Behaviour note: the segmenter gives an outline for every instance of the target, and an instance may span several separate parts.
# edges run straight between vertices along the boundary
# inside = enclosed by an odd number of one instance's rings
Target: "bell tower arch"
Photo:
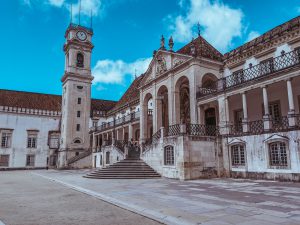
[[[91,102],[91,85],[93,78],[91,74],[91,55],[93,47],[92,40],[93,33],[92,29],[71,23],[67,29],[65,35],[66,41],[63,48],[65,55],[65,71],[63,76],[61,79],[63,92],[62,95],[62,108],[61,131],[60,149],[59,150],[58,164],[60,168],[68,166],[67,160],[79,154],[89,150],[89,125]]]

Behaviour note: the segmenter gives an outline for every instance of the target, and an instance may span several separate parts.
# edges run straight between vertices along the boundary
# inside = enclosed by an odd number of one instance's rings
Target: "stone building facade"
[[[299,147],[300,113],[299,109],[300,105],[300,17],[297,17],[267,32],[261,36],[223,55],[200,35],[175,52],[172,37],[166,45],[162,36],[160,48],[153,53],[153,58],[146,72],[135,79],[118,102],[99,100],[90,100],[90,86],[93,78],[90,69],[90,59],[92,48],[92,30],[81,26],[71,24],[66,33],[66,43],[64,49],[66,56],[65,74],[62,79],[63,85],[63,97],[56,96],[56,115],[31,114],[31,109],[52,111],[46,104],[42,107],[14,109],[17,105],[11,102],[0,102],[0,128],[3,141],[11,132],[17,136],[17,130],[24,130],[28,137],[38,131],[49,145],[51,134],[59,139],[57,149],[52,151],[46,143],[42,149],[44,162],[43,167],[57,159],[55,164],[58,168],[83,167],[91,167],[102,168],[128,157],[133,152],[138,152],[141,158],[164,177],[180,179],[195,179],[221,176],[232,177],[288,180],[300,181],[300,151]],[[32,150],[22,147],[14,138],[9,140],[16,149],[0,148],[1,162],[6,161],[9,154],[10,161],[5,167],[16,167],[18,156],[12,151],[23,152],[23,158]],[[26,127],[26,120],[37,121]],[[20,124],[12,122],[15,118]],[[40,125],[48,122],[49,126]],[[19,136],[15,139],[25,139]]]

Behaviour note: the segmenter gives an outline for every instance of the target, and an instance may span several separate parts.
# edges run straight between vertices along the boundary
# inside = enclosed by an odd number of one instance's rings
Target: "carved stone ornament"
[[[160,55],[158,55],[156,59],[157,63],[157,67],[156,74],[159,75],[165,72],[166,71],[167,71],[166,61],[165,61],[164,57],[163,57]]]

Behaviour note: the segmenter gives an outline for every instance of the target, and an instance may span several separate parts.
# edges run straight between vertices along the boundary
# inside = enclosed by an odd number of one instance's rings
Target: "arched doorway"
[[[143,139],[147,139],[151,138],[150,129],[150,127],[153,127],[153,98],[151,94],[149,92],[145,97],[142,105],[143,111],[142,117],[143,121],[143,126],[141,123],[141,131],[142,133],[140,134],[142,138]]]
[[[187,77],[183,76],[177,82],[175,86],[175,111],[176,123],[187,124],[191,122],[190,111],[190,96],[189,85],[189,81]]]
[[[169,126],[169,122],[168,105],[168,91],[167,87],[163,85],[163,86],[160,87],[157,93],[157,114],[157,127],[158,129],[161,127],[167,127]]]

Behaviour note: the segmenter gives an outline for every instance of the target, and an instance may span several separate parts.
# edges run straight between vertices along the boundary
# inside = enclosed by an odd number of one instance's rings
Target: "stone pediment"
[[[140,86],[142,86],[150,82],[154,79],[160,76],[170,70],[182,64],[192,57],[175,53],[175,52],[166,51],[162,50],[159,50],[155,55],[152,60],[146,72],[145,71],[145,76]]]
[[[278,141],[288,141],[289,139],[288,137],[276,134],[274,134],[272,135],[263,141],[263,142],[268,143]]]
[[[228,145],[245,145],[246,143],[246,142],[242,140],[237,138],[232,138],[234,139],[229,140]]]

